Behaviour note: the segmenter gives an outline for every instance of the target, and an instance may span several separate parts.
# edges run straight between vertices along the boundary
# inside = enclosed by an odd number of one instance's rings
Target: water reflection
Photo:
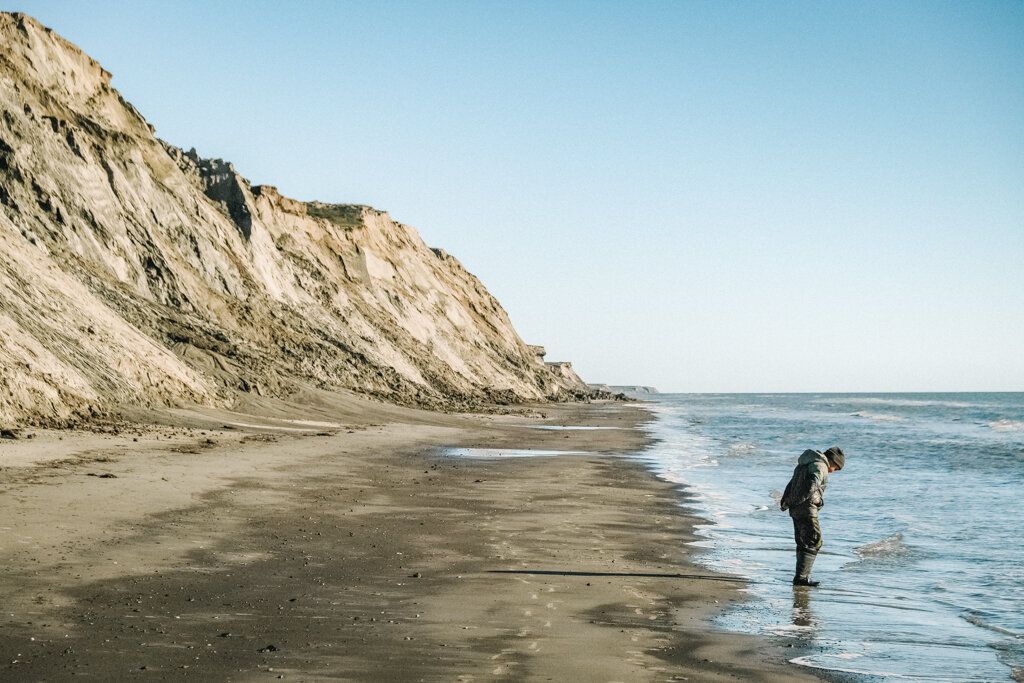
[[[812,591],[806,587],[793,586],[793,601],[792,620],[793,626],[797,628],[798,632],[805,634],[807,639],[812,638],[818,623],[817,618],[811,607],[811,601],[810,596]]]

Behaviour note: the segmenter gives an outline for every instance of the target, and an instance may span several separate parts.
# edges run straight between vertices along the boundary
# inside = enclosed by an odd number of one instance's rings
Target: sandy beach
[[[653,3],[262,3],[27,3],[0,19],[0,683],[79,680],[312,681],[731,681],[1024,680],[1024,504],[1024,308],[1024,165],[1024,3]]]
[[[618,454],[644,446],[646,411],[638,404],[543,405],[500,415],[444,415],[310,392],[299,404],[266,401],[231,413],[206,410],[138,415],[92,432],[27,431],[0,446],[0,556],[3,560],[0,677],[11,680],[57,680],[79,675],[107,681],[137,676],[201,680],[736,680],[798,680],[805,675],[760,640],[716,632],[706,624],[709,614],[741,596],[741,581],[694,567],[688,559],[693,520],[678,507],[680,492]],[[582,451],[572,456],[489,459],[451,457],[439,447]],[[539,425],[601,426],[615,429],[543,430]]]

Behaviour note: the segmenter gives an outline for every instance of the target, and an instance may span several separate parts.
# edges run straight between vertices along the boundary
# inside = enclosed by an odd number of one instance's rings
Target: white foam
[[[893,672],[881,671],[868,671],[856,669],[840,667],[830,664],[822,664],[812,661],[811,656],[801,656],[789,660],[790,663],[811,668],[842,672],[863,675],[904,679],[918,678]],[[929,678],[929,680],[958,680],[954,678],[943,679]],[[840,653],[841,656],[848,653]],[[843,658],[838,655],[837,658]]]
[[[1004,432],[1009,432],[1024,431],[1024,421],[1020,421],[1001,419],[988,423],[988,426],[995,431]]]
[[[821,663],[814,661],[814,655],[794,657],[788,661],[794,664],[810,668],[875,677],[905,680],[954,681],[961,683],[968,681],[987,681],[987,678],[965,678],[961,675],[942,676],[938,675],[905,674],[889,671],[879,671],[838,666],[832,663]],[[854,653],[842,652],[823,656],[843,661],[847,661],[854,658],[850,656]]]
[[[783,637],[796,637],[813,630],[815,627],[811,625],[783,624],[769,625],[765,627],[765,631],[772,635]]]
[[[933,406],[963,408],[975,406],[980,404],[957,401],[952,401],[917,399],[904,399],[869,397],[836,397],[819,399],[810,402],[818,404],[850,404],[883,405],[909,407],[922,407]]]
[[[902,533],[897,533],[886,538],[859,546],[854,549],[857,554],[862,557],[880,557],[904,555],[910,551],[904,543],[904,538]]]

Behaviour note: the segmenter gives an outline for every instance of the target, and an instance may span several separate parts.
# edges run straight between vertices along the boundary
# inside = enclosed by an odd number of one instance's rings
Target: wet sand
[[[742,599],[742,582],[695,567],[688,559],[694,521],[678,505],[680,492],[618,454],[643,447],[646,412],[638,404],[545,405],[507,415],[446,415],[409,410],[310,392],[295,404],[271,402],[242,406],[241,413],[198,411],[128,415],[150,424],[117,423],[102,432],[44,432],[0,445],[0,602],[0,680],[129,679],[236,680],[487,680],[620,681],[817,680],[785,660],[767,641],[714,631],[706,619],[731,601]],[[442,446],[584,451],[583,455],[495,459],[452,458],[437,449]],[[540,424],[604,426],[618,429],[567,431],[531,429]]]

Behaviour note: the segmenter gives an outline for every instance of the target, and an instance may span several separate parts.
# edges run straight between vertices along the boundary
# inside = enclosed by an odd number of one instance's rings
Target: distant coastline
[[[613,385],[596,383],[598,384],[588,384],[589,388],[596,391],[604,391],[612,393],[622,393],[628,395],[651,395],[660,393],[656,387],[643,385]]]

